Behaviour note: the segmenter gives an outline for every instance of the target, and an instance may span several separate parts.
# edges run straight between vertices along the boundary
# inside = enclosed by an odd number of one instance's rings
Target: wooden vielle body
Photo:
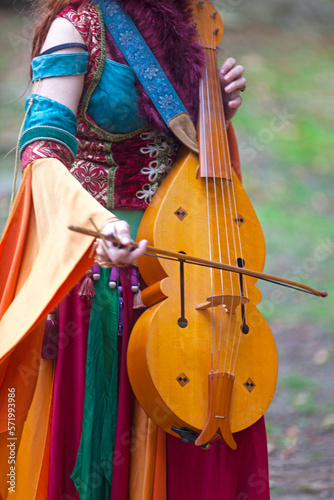
[[[172,427],[193,429],[200,435],[196,444],[201,446],[221,435],[230,447],[236,448],[231,434],[249,426],[260,418],[267,409],[274,394],[277,375],[277,355],[274,339],[268,326],[256,307],[261,298],[255,278],[201,266],[143,256],[138,263],[140,271],[147,285],[141,297],[148,307],[136,323],[131,335],[128,350],[128,372],[135,395],[146,412],[165,431],[173,434]],[[200,161],[195,153],[183,149],[177,162],[157,192],[145,213],[139,229],[138,239],[147,238],[152,245],[262,272],[265,258],[265,248],[262,230],[251,204],[238,178],[231,168],[225,128],[217,118],[223,111],[214,50],[210,46],[207,51],[207,70],[203,76],[199,128]],[[209,126],[215,128],[211,135]],[[205,93],[210,90],[210,99]],[[202,2],[206,9],[209,4]]]

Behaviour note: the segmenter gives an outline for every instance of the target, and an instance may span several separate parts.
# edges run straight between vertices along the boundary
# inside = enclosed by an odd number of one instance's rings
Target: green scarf
[[[80,495],[80,500],[109,500],[112,474],[112,463],[117,417],[117,337],[119,304],[118,287],[112,291],[109,287],[110,269],[101,269],[100,280],[95,282],[96,294],[93,300],[90,318],[86,367],[85,396],[82,435],[75,468],[71,476]]]

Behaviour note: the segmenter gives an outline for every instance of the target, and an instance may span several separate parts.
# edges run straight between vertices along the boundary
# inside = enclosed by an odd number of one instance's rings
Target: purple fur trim
[[[204,62],[204,53],[196,41],[196,30],[191,21],[189,8],[190,0],[119,0],[125,11],[133,20],[174,87],[194,122],[196,121],[199,101],[198,93],[199,83]],[[141,115],[146,117],[148,126],[162,130],[166,130],[165,125],[153,104],[137,80],[136,86],[139,96],[138,102]],[[117,62],[125,63],[124,59],[111,36],[107,32],[107,41],[112,56]]]

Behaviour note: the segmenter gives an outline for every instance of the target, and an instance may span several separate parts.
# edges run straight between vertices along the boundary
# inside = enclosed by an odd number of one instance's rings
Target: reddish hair
[[[32,58],[33,58],[40,54],[42,46],[52,23],[59,13],[65,8],[69,6],[77,7],[82,4],[85,0],[37,0],[33,8],[33,18],[37,19],[39,20],[35,32],[32,44]]]

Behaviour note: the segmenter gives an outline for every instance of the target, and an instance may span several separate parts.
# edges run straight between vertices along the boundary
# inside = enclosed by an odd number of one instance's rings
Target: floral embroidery
[[[150,162],[148,166],[141,169],[141,173],[148,175],[148,180],[153,183],[154,182],[159,178],[159,175],[166,173],[164,172],[169,172],[172,165],[172,160],[168,159],[167,163],[161,163],[157,160]]]
[[[179,148],[178,144],[173,138],[162,135],[152,131],[140,134],[140,136],[143,141],[152,140],[155,142],[151,143],[147,143],[144,147],[140,148],[140,152],[144,154],[149,154],[150,157],[162,159],[168,158],[170,156],[175,156]]]
[[[178,147],[177,141],[163,133],[145,128],[135,130],[127,134],[112,134],[103,130],[95,124],[87,114],[87,109],[90,97],[101,77],[101,71],[105,58],[105,42],[102,19],[98,8],[89,3],[82,6],[76,11],[70,8],[59,14],[71,21],[80,33],[89,49],[90,56],[89,63],[89,69],[85,79],[85,85],[84,96],[79,106],[77,139],[79,144],[79,148],[76,159],[71,168],[71,173],[93,197],[105,207],[110,209],[117,208],[145,209],[170,169],[175,158]],[[155,68],[148,64],[144,68],[147,74],[147,82],[151,82],[150,77],[155,78]],[[114,6],[114,1],[109,3]]]
[[[111,4],[107,4],[105,8],[109,16],[110,14],[111,18],[117,11],[118,10],[116,5],[112,3]]]
[[[97,200],[104,206],[106,206],[107,200],[107,180],[106,173],[105,169],[98,165],[90,162],[81,160],[76,162],[74,166],[72,167],[71,172],[84,188],[87,191]]]
[[[148,154],[153,160],[140,170],[141,173],[148,176],[149,183],[144,184],[141,190],[137,191],[136,196],[139,199],[143,199],[148,204],[151,200],[157,189],[171,168],[178,149],[178,144],[172,138],[152,132],[147,132],[140,135],[143,140],[153,140],[153,142],[147,144],[140,149],[140,152],[144,154]]]
[[[148,204],[150,203],[153,197],[153,196],[157,190],[158,186],[159,185],[155,184],[152,185],[148,183],[147,183],[143,185],[142,190],[138,191],[136,194],[137,198],[142,199]]]
[[[146,141],[154,139],[156,137],[157,133],[151,130],[152,131],[147,131],[143,132],[140,136],[143,141]]]
[[[103,13],[106,25],[129,64],[133,69],[140,82],[148,92],[159,112],[166,123],[174,116],[182,112],[188,112],[150,49],[140,34],[131,18],[125,13],[120,5],[114,0],[99,0],[99,5]]]
[[[158,70],[154,65],[153,63],[149,63],[147,67],[145,68],[144,73],[144,78],[148,78],[150,80],[157,76],[158,72]]]
[[[163,96],[159,97],[159,103],[162,108],[166,110],[173,108],[173,99],[170,95],[166,94]]]
[[[134,34],[132,31],[125,31],[125,32],[120,34],[120,40],[122,44],[130,44],[132,42]]]

